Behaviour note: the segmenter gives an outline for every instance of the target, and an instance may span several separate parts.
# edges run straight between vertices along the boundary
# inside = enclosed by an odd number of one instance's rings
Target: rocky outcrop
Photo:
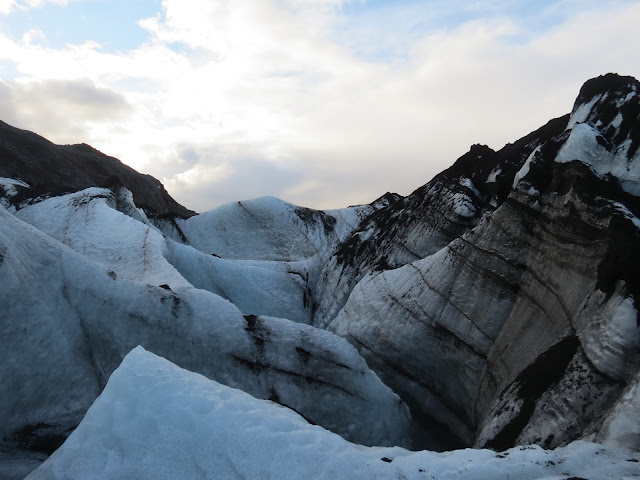
[[[312,321],[314,325],[326,327],[342,308],[354,287],[366,276],[372,272],[397,268],[435,253],[466,232],[472,229],[483,216],[494,211],[510,193],[514,176],[535,149],[563,131],[569,116],[552,120],[538,130],[496,152],[486,146],[475,145],[452,166],[405,198],[397,197],[364,220],[357,231],[344,241],[324,265],[321,281],[316,286],[316,295],[320,300]]]

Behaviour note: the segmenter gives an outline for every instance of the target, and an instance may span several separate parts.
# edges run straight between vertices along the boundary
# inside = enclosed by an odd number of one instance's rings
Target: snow
[[[556,163],[564,163],[578,160],[590,166],[601,176],[611,174],[619,179],[624,190],[635,195],[640,195],[640,154],[630,159],[626,157],[630,144],[629,140],[624,141],[615,149],[609,150],[599,143],[600,132],[593,126],[585,123],[581,123],[574,126],[568,138],[559,151],[555,159]]]
[[[168,240],[165,255],[169,262],[195,287],[207,290],[229,300],[245,314],[266,315],[284,318],[303,323],[309,323],[309,301],[305,279],[308,278],[308,264],[304,262],[250,261],[230,260],[204,254],[192,247]]]
[[[497,181],[497,177],[502,173],[502,170],[498,167],[496,167],[489,175],[487,178],[486,183],[494,183]]]
[[[637,95],[636,89],[635,85],[632,85],[632,91],[631,91],[626,95],[624,99],[620,99],[616,102],[616,106],[619,108],[623,106],[624,104],[629,102],[633,97]]]
[[[257,199],[227,204],[178,223],[191,246],[205,253],[231,259],[269,260],[288,261],[305,259],[319,254],[329,246],[346,237],[358,224],[358,212],[324,212],[298,207],[273,197],[263,197]],[[331,228],[327,231],[323,219],[331,224]]]
[[[626,286],[624,281],[619,281],[615,291],[611,298],[607,298],[604,292],[598,291],[586,299],[581,307],[579,316],[575,322],[575,326],[586,354],[590,361],[601,371],[614,378],[622,380],[626,379],[626,367],[628,359],[640,350],[640,338],[637,333],[637,313],[633,299],[625,293]]]
[[[467,188],[473,192],[477,197],[481,197],[481,195],[473,183],[471,179],[465,177],[461,178],[460,178],[458,183],[462,186]]]
[[[594,96],[589,102],[580,105],[576,107],[573,111],[571,115],[567,126],[565,130],[574,128],[576,124],[581,123],[586,121],[589,116],[594,105],[599,101],[605,99],[608,94],[605,93]]]
[[[637,451],[640,450],[640,413],[640,372],[636,372],[635,376],[605,421],[603,426],[597,436],[597,440],[603,444],[610,447],[632,449]]]
[[[572,131],[565,143],[560,149],[555,159],[556,163],[566,163],[575,160],[579,160],[590,165],[594,166],[597,170],[602,171],[610,165],[613,159],[613,155],[606,148],[599,144],[597,139],[600,134],[596,128],[586,123],[581,123],[574,126]]]
[[[122,188],[115,194],[106,189],[92,188],[77,193],[51,198],[21,209],[16,216],[122,277],[138,282],[156,286],[165,285],[175,291],[194,287],[204,289],[231,301],[245,314],[264,315],[286,318],[309,324],[310,300],[306,284],[313,266],[305,260],[291,262],[255,260],[230,260],[203,253],[189,246],[167,239],[151,224],[142,210],[136,208],[129,191]]]
[[[622,124],[623,118],[622,114],[620,113],[617,114],[617,115],[611,123],[611,124],[616,130],[619,129],[620,125]]]
[[[21,209],[15,216],[29,223],[88,258],[99,263],[116,274],[134,281],[155,286],[165,285],[175,291],[194,287],[204,289],[231,301],[245,314],[264,315],[286,318],[303,323],[309,323],[310,309],[310,294],[307,290],[306,282],[314,265],[306,259],[292,262],[257,260],[230,260],[203,253],[189,246],[167,239],[150,223],[143,211],[135,207],[129,191],[122,188],[115,194],[106,189],[92,188],[77,193],[51,198]],[[235,243],[243,242],[240,238]]]
[[[16,187],[29,188],[29,185],[22,181],[17,179],[10,178],[4,177],[0,177],[0,205],[15,212],[15,207],[11,206],[8,199],[18,194],[18,190]]]
[[[83,285],[100,284],[100,273],[85,263],[79,264],[79,255],[8,213],[4,208],[0,207],[0,282],[3,290],[0,299],[0,336],[3,340],[0,355],[2,370],[0,377],[0,438],[25,425],[34,425],[38,423],[75,425],[100,391],[99,381],[86,355],[86,341],[73,306],[64,298],[70,294],[63,288],[67,277]],[[83,272],[81,266],[90,267]]]
[[[621,214],[626,218],[631,221],[636,228],[640,229],[640,219],[635,215],[624,205],[622,203],[609,201],[610,205],[611,205]]]
[[[268,401],[258,400],[243,392],[219,384],[199,375],[179,368],[166,360],[138,347],[127,355],[81,423],[60,449],[27,478],[48,480],[82,478],[119,479],[236,479],[259,478],[295,479],[415,479],[450,480],[563,479],[571,476],[589,479],[617,478],[622,480],[640,475],[640,453],[584,442],[575,442],[565,447],[548,452],[537,446],[516,447],[500,454],[489,450],[461,450],[443,453],[425,451],[413,453],[401,448],[369,448],[352,444],[320,427],[310,425],[296,413]]]
[[[13,196],[17,194],[16,186],[22,187],[29,188],[29,185],[22,181],[17,179],[10,178],[4,177],[0,177],[0,185],[5,191],[5,195],[9,196]]]
[[[472,200],[468,195],[461,193],[455,193],[453,196],[453,201],[452,206],[455,213],[463,217],[473,217],[476,213],[476,208]]]
[[[530,167],[531,163],[535,158],[540,151],[541,146],[537,146],[531,153],[521,168],[516,174],[513,181],[512,188],[516,187],[520,181],[522,179],[528,174]]]

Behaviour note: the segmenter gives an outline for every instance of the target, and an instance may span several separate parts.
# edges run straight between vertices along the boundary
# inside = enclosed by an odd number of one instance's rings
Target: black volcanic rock
[[[13,200],[15,202],[39,196],[52,196],[79,191],[94,186],[114,189],[123,186],[132,192],[136,205],[151,215],[187,218],[196,214],[176,202],[166,191],[160,181],[149,175],[141,174],[114,158],[104,154],[86,144],[72,145],[56,145],[35,133],[18,129],[0,121],[0,177],[19,179],[28,184],[31,188],[22,190]]]

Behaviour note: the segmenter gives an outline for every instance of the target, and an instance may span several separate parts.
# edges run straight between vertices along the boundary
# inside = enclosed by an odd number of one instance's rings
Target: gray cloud
[[[46,137],[55,138],[58,143],[79,143],[87,140],[87,124],[97,124],[117,121],[125,118],[133,111],[124,96],[108,88],[99,86],[87,79],[69,80],[50,79],[37,81],[0,83],[0,100],[5,121],[23,128],[28,128]]]
[[[244,200],[269,195],[287,199],[287,190],[301,183],[304,179],[304,174],[298,167],[280,166],[263,158],[249,145],[201,145],[180,145],[172,156],[149,164],[147,171],[163,181],[177,201],[197,211],[204,211],[221,204],[234,200]]]

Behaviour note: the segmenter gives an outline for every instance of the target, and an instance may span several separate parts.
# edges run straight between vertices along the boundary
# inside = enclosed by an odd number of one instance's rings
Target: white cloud
[[[148,42],[124,53],[107,53],[94,41],[55,50],[28,38],[19,41],[0,34],[0,58],[15,63],[21,77],[5,84],[10,99],[20,99],[15,111],[20,125],[57,141],[83,141],[165,181],[170,192],[189,207],[202,210],[221,202],[267,194],[284,197],[288,201],[318,207],[335,207],[372,200],[389,189],[406,195],[456,160],[473,143],[487,143],[495,149],[526,134],[552,118],[568,112],[581,84],[591,77],[611,71],[640,76],[633,59],[640,57],[640,4],[624,2],[577,11],[575,1],[558,2],[539,14],[545,19],[557,14],[555,24],[542,32],[515,18],[499,15],[487,19],[476,16],[452,27],[418,33],[402,31],[402,25],[383,16],[368,16],[368,29],[345,41],[350,29],[336,35],[349,19],[343,17],[338,0],[227,1],[163,0],[163,12],[139,23],[149,34]],[[403,57],[368,59],[357,54],[367,42],[373,46],[385,36],[393,36],[393,49],[403,49]],[[445,9],[465,5],[467,15],[477,3],[430,2],[431,15],[445,15]],[[91,89],[89,108],[82,110],[83,86]],[[77,95],[67,88],[61,96],[52,86],[77,85]],[[61,112],[70,111],[67,117],[55,111],[56,98],[61,99]],[[37,94],[25,95],[29,84]]]
[[[0,0],[0,15],[6,15],[10,13],[17,7],[17,3],[16,0]]]

